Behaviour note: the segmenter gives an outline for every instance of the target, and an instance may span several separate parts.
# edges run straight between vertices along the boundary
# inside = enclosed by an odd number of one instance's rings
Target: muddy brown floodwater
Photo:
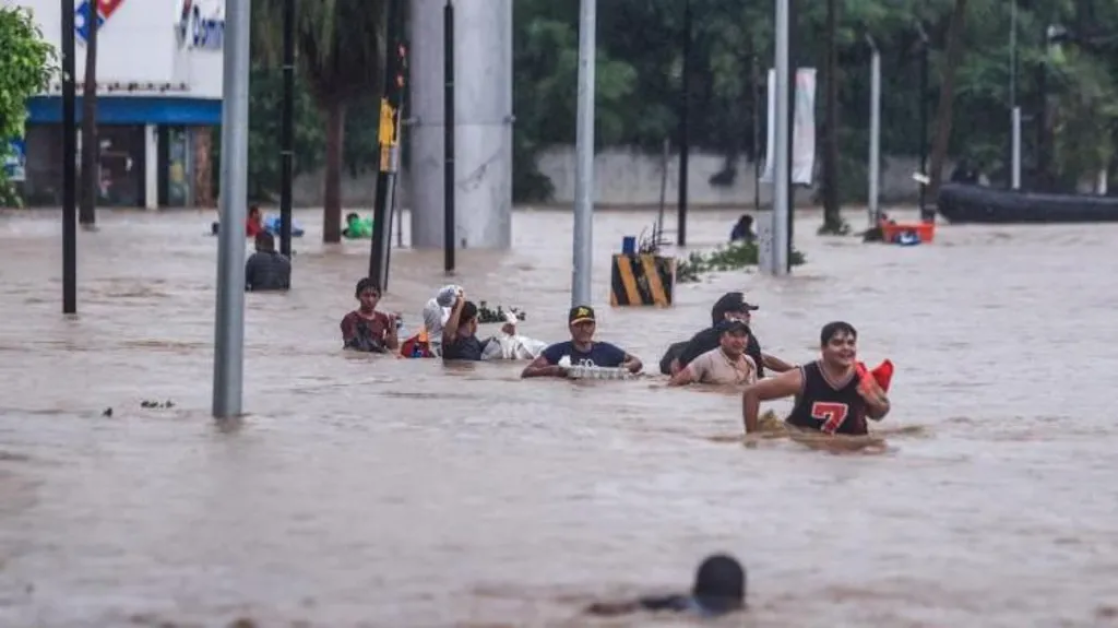
[[[99,234],[80,233],[79,317],[60,316],[60,230],[57,212],[0,214],[0,627],[221,626],[245,617],[260,626],[389,627],[584,625],[578,609],[594,596],[685,586],[702,554],[734,551],[750,568],[751,612],[724,625],[812,627],[859,626],[1118,626],[1118,485],[1115,481],[1118,417],[1110,403],[1118,370],[1118,226],[943,226],[934,245],[905,248],[815,237],[816,213],[800,218],[796,241],[811,262],[784,282],[736,271],[680,288],[672,310],[608,308],[608,254],[652,221],[652,213],[601,213],[596,217],[594,291],[601,335],[642,357],[651,372],[667,344],[701,329],[716,296],[740,288],[761,304],[754,327],[768,350],[796,362],[814,357],[819,326],[835,318],[855,323],[867,362],[889,357],[898,365],[884,455],[832,455],[776,439],[750,451],[733,438],[740,430],[740,400],[733,395],[666,389],[660,376],[629,382],[520,381],[518,365],[488,363],[450,369],[435,361],[347,355],[340,350],[338,319],[353,306],[352,287],[367,266],[367,242],[321,246],[317,212],[297,214],[310,232],[296,244],[295,287],[288,296],[247,295],[245,409],[251,414],[238,429],[218,429],[210,418],[216,239],[205,236],[212,213],[101,213]],[[524,334],[562,340],[571,278],[570,214],[526,211],[514,216],[514,252],[460,252],[460,280],[473,298],[525,308]],[[396,251],[387,309],[404,311],[413,330],[423,303],[442,281],[441,252]],[[732,212],[693,214],[689,231],[696,246],[720,243],[734,220]],[[634,618],[609,625],[669,625],[663,619]],[[140,407],[148,399],[176,403],[171,409]]]

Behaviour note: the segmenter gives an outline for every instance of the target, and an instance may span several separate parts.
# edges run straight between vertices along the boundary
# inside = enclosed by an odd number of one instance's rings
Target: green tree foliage
[[[1066,187],[1114,161],[1118,95],[1118,3],[1086,0],[1018,0],[1018,101],[1029,119],[1025,133],[1026,171],[1037,161],[1041,122],[1041,81],[1047,81],[1047,127],[1052,147],[1052,169]],[[871,34],[883,54],[882,154],[916,156],[920,146],[919,110],[922,97],[928,103],[931,126],[945,62],[945,42],[954,0],[839,0],[836,30],[839,125],[839,193],[845,200],[865,198],[865,161],[868,150],[870,49],[864,37]],[[680,89],[682,2],[675,0],[612,0],[598,5],[598,144],[657,149],[665,138],[675,139]],[[729,167],[742,155],[754,157],[752,121],[755,110],[764,123],[765,88],[752,82],[754,58],[763,81],[772,58],[772,3],[734,0],[692,0],[695,28],[691,145],[723,154]],[[528,158],[549,146],[574,142],[577,64],[577,2],[519,1],[515,5],[516,164],[532,163]],[[962,60],[958,67],[948,155],[975,160],[995,183],[1007,180],[1009,130],[1010,4],[1009,0],[970,0],[967,6]],[[824,68],[827,2],[799,0],[795,32],[797,65]],[[516,170],[514,187],[518,201],[536,198],[549,192],[549,183],[530,167]],[[1051,55],[1045,34],[1049,24],[1066,24],[1080,41],[1064,44],[1061,56]],[[919,24],[931,39],[929,94],[920,95],[919,75],[922,45]],[[825,99],[820,82],[818,120],[822,122]],[[763,129],[757,143],[763,152]]]
[[[28,11],[22,8],[0,6],[0,164],[8,154],[10,140],[22,138],[24,134],[27,99],[45,89],[52,74],[55,55],[52,47],[46,43]],[[12,189],[4,170],[0,167],[0,205],[12,206],[21,203]]]

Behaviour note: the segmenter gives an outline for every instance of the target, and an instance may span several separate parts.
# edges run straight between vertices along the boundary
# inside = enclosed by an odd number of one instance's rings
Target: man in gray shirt
[[[256,251],[248,260],[245,267],[246,279],[246,291],[285,291],[290,289],[291,265],[289,260],[275,250],[274,238],[271,233],[265,231],[258,233],[255,237],[255,245]]]

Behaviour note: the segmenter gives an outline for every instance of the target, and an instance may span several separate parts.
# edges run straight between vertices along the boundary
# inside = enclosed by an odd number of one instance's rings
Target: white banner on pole
[[[816,133],[815,120],[816,68],[799,68],[796,73],[796,83],[794,93],[792,159],[793,160],[791,176],[793,184],[812,185],[815,163]],[[768,104],[766,150],[765,162],[761,178],[761,182],[772,183],[774,165],[770,157],[774,153],[775,105],[776,96],[775,87],[775,70],[770,69],[768,73]]]

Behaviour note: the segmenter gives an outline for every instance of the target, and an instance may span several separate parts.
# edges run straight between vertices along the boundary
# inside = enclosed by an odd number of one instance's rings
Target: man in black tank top
[[[792,396],[796,396],[795,406],[786,421],[789,425],[826,434],[864,435],[868,432],[866,419],[880,420],[888,414],[890,406],[884,391],[870,378],[861,382],[857,372],[857,332],[849,323],[832,321],[821,329],[821,356],[819,360],[750,386],[743,392],[743,416],[746,433],[757,431],[760,402]]]

